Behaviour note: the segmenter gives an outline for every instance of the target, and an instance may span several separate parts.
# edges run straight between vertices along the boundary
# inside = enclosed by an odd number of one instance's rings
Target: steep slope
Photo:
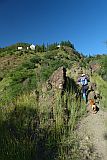
[[[80,90],[76,85],[74,80],[70,77],[66,77],[65,71],[61,68],[70,68],[75,63],[79,63],[80,57],[73,51],[69,53],[64,51],[62,47],[58,49],[45,52],[25,51],[8,51],[2,52],[0,59],[1,61],[0,71],[2,72],[0,84],[0,148],[1,148],[0,152],[1,160],[14,159],[19,160],[19,159],[23,160],[26,159],[30,160],[34,159],[45,160],[60,160],[65,159],[65,160],[78,158],[79,156],[78,145],[76,137],[73,131],[76,125],[78,120],[84,112],[85,110],[82,105],[81,96],[77,97],[76,92]],[[65,76],[66,82],[66,86],[62,92],[60,92],[62,85],[60,79],[60,74],[62,77],[62,82]],[[58,86],[53,92],[54,85]],[[58,80],[58,85],[54,83]],[[56,74],[58,76],[53,76]],[[61,74],[58,72],[62,72]],[[75,147],[77,148],[75,151]]]
[[[4,54],[2,53],[0,59],[1,63],[0,64],[0,70],[1,74],[0,77],[1,81],[0,84],[2,88],[0,92],[1,97],[1,101],[5,96],[6,100],[6,101],[11,100],[13,96],[14,97],[25,91],[31,90],[35,89],[38,90],[41,88],[38,89],[38,85],[40,87],[44,81],[45,82],[48,79],[55,70],[62,66],[68,68],[72,66],[74,62],[79,62],[80,58],[81,57],[79,53],[77,54],[76,55],[75,50],[71,50],[70,53],[64,51],[63,48],[55,50],[44,52],[37,52],[29,50],[30,51],[12,51],[12,55],[9,53],[11,53],[10,50],[5,51]],[[69,49],[70,51],[70,47],[68,47]]]
[[[81,144],[78,137],[75,132],[76,127],[78,122],[82,116],[86,113],[86,105],[81,98],[81,94],[80,89],[76,82],[78,76],[81,72],[88,72],[90,63],[89,62],[91,61],[79,53],[73,48],[66,46],[62,46],[58,49],[56,45],[52,45],[50,48],[51,50],[44,51],[42,50],[38,52],[38,48],[42,49],[37,46],[37,50],[34,51],[30,50],[25,50],[19,51],[6,48],[6,49],[0,51],[0,70],[1,74],[0,79],[0,145],[1,150],[0,151],[1,160],[13,159],[20,160],[28,159],[29,160],[35,159],[44,160],[64,160],[74,160],[83,159],[87,157],[90,158],[90,155],[86,155],[89,153],[82,153]],[[96,82],[98,89],[101,93],[102,98],[101,103],[102,103],[101,107],[106,107],[106,92],[107,86],[105,81],[95,71],[91,79],[92,82]],[[97,116],[93,118],[91,115],[80,123],[85,123],[90,126],[92,117],[96,123],[96,127],[99,127],[98,122],[104,129],[103,118],[100,122],[101,115],[106,115],[102,112],[99,112]],[[104,147],[103,139],[99,136],[102,136],[103,132],[99,132],[99,134],[95,134],[95,138],[93,140],[98,136],[100,141]],[[91,160],[93,157],[98,158],[97,153],[94,155],[94,151],[88,151],[91,155]],[[93,125],[91,125],[90,130],[90,134],[96,131],[93,127]],[[83,131],[88,129],[80,124],[80,128],[84,127]]]

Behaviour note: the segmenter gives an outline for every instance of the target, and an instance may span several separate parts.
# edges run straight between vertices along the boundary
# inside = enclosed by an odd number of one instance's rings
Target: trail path
[[[100,157],[100,160],[107,160],[107,111],[104,111],[100,109],[97,113],[98,114],[95,114],[89,113],[87,117],[84,117],[81,121],[79,125],[78,132],[79,130],[78,134],[79,132],[79,137],[81,137],[81,142],[84,143],[87,141],[92,143],[95,150],[95,152],[97,152]]]

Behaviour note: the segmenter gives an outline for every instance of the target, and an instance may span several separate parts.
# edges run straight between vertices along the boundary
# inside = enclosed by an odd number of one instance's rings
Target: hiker
[[[87,101],[87,95],[88,85],[89,79],[87,75],[83,74],[82,73],[81,77],[78,78],[78,85],[79,83],[82,87],[82,94],[83,98],[85,101],[86,103]]]

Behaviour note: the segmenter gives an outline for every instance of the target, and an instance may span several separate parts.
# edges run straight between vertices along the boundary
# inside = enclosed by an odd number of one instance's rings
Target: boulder
[[[48,80],[47,83],[47,88],[53,89],[53,90],[57,89],[64,90],[66,85],[66,68],[62,67],[59,67],[51,76]]]

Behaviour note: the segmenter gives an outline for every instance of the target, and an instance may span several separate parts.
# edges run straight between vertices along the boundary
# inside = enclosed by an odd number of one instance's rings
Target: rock
[[[92,62],[90,65],[90,69],[91,68],[93,72],[95,72],[99,71],[99,70],[101,67],[101,65],[96,62]]]
[[[92,90],[96,90],[96,83],[90,83],[90,89]]]
[[[90,89],[90,93],[89,91],[87,98],[88,101],[92,99],[94,99],[95,95],[95,91],[91,91]]]
[[[63,67],[61,67],[57,69],[52,75],[47,82],[47,89],[53,89],[53,90],[57,89],[64,90],[66,85],[66,69]]]
[[[85,140],[89,140],[90,139],[88,135],[87,137],[86,135]]]
[[[28,77],[27,80],[26,78],[23,82],[22,80],[24,86],[27,86],[30,80]]]

